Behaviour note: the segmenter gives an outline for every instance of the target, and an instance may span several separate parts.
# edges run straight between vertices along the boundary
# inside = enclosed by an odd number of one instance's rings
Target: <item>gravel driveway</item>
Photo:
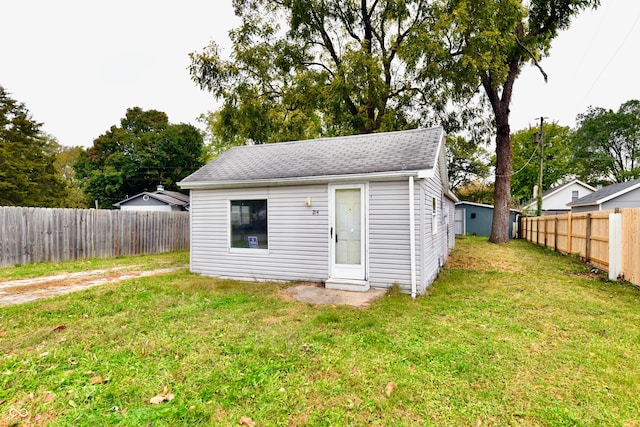
[[[26,279],[4,281],[0,281],[0,306],[14,305],[65,294],[90,288],[99,285],[115,283],[134,278],[164,274],[189,267],[186,265],[153,270],[135,270],[141,266],[116,267],[109,269],[94,270]]]

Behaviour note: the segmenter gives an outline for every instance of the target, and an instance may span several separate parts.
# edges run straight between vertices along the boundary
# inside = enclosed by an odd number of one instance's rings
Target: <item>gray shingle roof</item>
[[[435,167],[439,145],[445,133],[441,127],[434,128],[308,140],[259,145],[233,147],[182,181],[180,185],[188,188],[190,183],[216,183],[332,176],[355,174],[428,170]]]
[[[632,187],[640,185],[640,178],[635,180],[633,180],[615,184],[604,187],[575,201],[568,204],[568,206],[575,206],[596,205],[623,194],[632,189]]]
[[[188,203],[190,200],[190,196],[179,192],[166,190],[161,190],[163,191],[156,191],[155,194],[163,194],[182,201]]]
[[[114,207],[119,207],[124,204],[126,204],[130,201],[140,197],[147,196],[163,202],[169,205],[176,206],[184,207],[190,205],[190,196],[182,193],[170,191],[166,191],[162,191],[150,192],[143,192],[128,198],[119,202],[113,204]]]
[[[153,193],[149,193],[150,196],[159,200],[163,201],[168,204],[178,206],[184,206],[189,204],[189,200],[187,200],[183,197],[178,198],[168,194],[166,194],[167,192],[162,193],[158,192]]]

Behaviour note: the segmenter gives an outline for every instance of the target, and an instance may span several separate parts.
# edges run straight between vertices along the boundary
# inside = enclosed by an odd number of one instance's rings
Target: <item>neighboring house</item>
[[[572,212],[582,212],[612,210],[618,208],[640,208],[640,179],[628,181],[607,186],[596,191],[569,204]]]
[[[552,188],[544,192],[542,196],[542,215],[555,215],[569,212],[571,209],[568,204],[596,191],[595,188],[579,180],[575,179],[574,180]],[[535,198],[523,206],[522,211],[532,215],[536,214],[537,206],[537,201]]]
[[[455,197],[448,187],[443,129],[435,128],[258,145],[233,147],[179,183],[180,188],[191,190],[191,271],[207,275],[239,279],[324,282],[327,288],[361,291],[398,285],[402,291],[414,295],[424,293],[446,260],[455,243],[453,221]]]
[[[464,234],[489,237],[491,233],[493,217],[494,206],[465,201],[462,201],[455,204],[455,233],[458,235],[464,235]],[[509,220],[509,236],[514,237],[514,224],[516,221],[516,216],[520,212],[511,208]]]
[[[163,185],[158,185],[156,192],[144,192],[128,198],[112,205],[122,210],[135,210],[158,211],[182,211],[189,210],[190,198],[188,195],[178,192],[165,190]]]

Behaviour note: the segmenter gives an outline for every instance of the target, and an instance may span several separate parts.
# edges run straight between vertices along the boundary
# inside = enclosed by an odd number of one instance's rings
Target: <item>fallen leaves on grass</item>
[[[90,383],[93,384],[103,384],[109,381],[107,380],[109,379],[104,379],[103,377],[99,376],[95,376],[90,379]]]
[[[168,388],[167,386],[164,386],[163,391],[159,394],[151,398],[150,401],[151,404],[157,405],[163,402],[164,401],[170,401],[174,399],[175,395],[171,393],[169,393]]]
[[[397,388],[397,384],[396,383],[392,381],[393,382],[389,382],[385,388],[385,393],[387,397],[391,397],[390,396],[395,389]]]
[[[52,332],[57,331],[64,330],[68,327],[65,325],[60,325],[56,327],[52,330]]]
[[[55,397],[55,394],[50,393],[52,394],[47,394],[43,399],[43,403],[47,403],[52,401]]]
[[[255,423],[251,418],[244,416],[243,416],[239,419],[238,423],[239,425],[249,427],[255,427]]]

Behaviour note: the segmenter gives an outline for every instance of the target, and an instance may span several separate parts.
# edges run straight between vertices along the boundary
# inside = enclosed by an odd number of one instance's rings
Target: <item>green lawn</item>
[[[314,306],[281,297],[285,284],[245,283],[195,276],[184,270],[163,276],[142,278],[31,304],[0,309],[0,425],[122,426],[237,425],[242,416],[251,418],[257,426],[328,426],[519,425],[528,426],[587,425],[640,426],[640,289],[628,284],[609,282],[574,260],[517,240],[506,246],[494,246],[479,238],[461,238],[447,266],[425,296],[413,300],[394,291],[365,310],[344,307]],[[176,398],[154,405],[149,401],[166,387]],[[120,261],[136,264],[135,257]]]
[[[106,269],[116,267],[124,267],[124,269],[146,270],[184,265],[189,265],[189,251],[176,251],[178,252],[150,255],[145,255],[130,257],[122,257],[110,259],[97,259],[93,258],[89,259],[72,261],[64,261],[55,263],[45,262],[30,264],[24,264],[11,267],[0,268],[0,281],[11,280],[69,273],[73,273],[91,270]]]

